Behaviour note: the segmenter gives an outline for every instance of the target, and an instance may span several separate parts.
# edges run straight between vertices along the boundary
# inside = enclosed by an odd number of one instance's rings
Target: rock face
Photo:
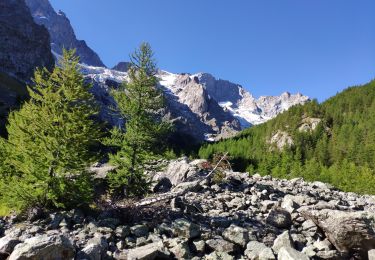
[[[24,1],[20,0],[2,0],[0,3],[0,134],[4,132],[5,121],[9,111],[17,107],[21,101],[25,99],[28,95],[26,90],[25,83],[30,83],[36,67],[46,67],[50,69],[54,66],[54,62],[50,47],[50,40],[48,32],[44,27],[35,23]]]
[[[299,179],[288,180],[274,179],[269,176],[249,175],[245,173],[226,172],[221,182],[215,182],[201,173],[202,169],[194,175],[194,182],[187,178],[179,178],[179,184],[169,192],[154,196],[168,198],[153,204],[148,204],[145,210],[130,208],[138,214],[124,223],[119,219],[129,212],[129,207],[120,212],[121,205],[117,205],[116,211],[106,211],[96,217],[84,214],[78,210],[50,214],[47,218],[33,222],[11,223],[0,219],[0,226],[4,227],[0,239],[0,258],[19,259],[171,259],[261,259],[265,260],[280,259],[286,260],[317,259],[372,259],[375,246],[374,222],[375,196],[364,196],[338,191],[323,183],[309,183]],[[191,187],[185,192],[172,199],[166,194],[174,194],[176,187]],[[187,162],[192,166],[195,162]]]
[[[105,67],[103,63],[95,52],[87,46],[86,42],[82,40],[77,40],[73,29],[68,18],[66,16],[61,10],[57,14],[51,5],[48,0],[26,0],[26,3],[30,9],[36,23],[37,23],[46,27],[50,35],[51,41],[50,40],[52,51],[57,54],[61,56],[63,48],[70,49],[76,49],[82,63],[93,66]]]
[[[53,64],[53,59],[49,44],[49,36],[47,30],[42,26],[37,25],[33,20],[29,12],[28,8],[22,0],[2,0],[0,3],[0,72],[10,75],[20,80],[29,82],[36,67],[43,67],[52,68]]]
[[[293,139],[292,138],[287,132],[278,130],[275,134],[271,135],[273,136],[268,141],[269,144],[275,145],[278,150],[282,151],[285,147],[289,147],[293,145],[294,143]],[[272,149],[273,149],[273,147],[269,148]]]

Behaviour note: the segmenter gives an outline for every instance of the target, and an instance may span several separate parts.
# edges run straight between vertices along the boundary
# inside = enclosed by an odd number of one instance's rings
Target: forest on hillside
[[[321,181],[331,183],[336,187],[345,191],[375,194],[375,80],[362,86],[351,87],[320,104],[315,100],[303,105],[298,105],[279,115],[275,118],[263,124],[247,129],[233,138],[215,143],[202,146],[199,152],[200,157],[209,158],[218,153],[229,152],[232,158],[233,167],[237,170],[246,170],[250,173],[259,173],[263,175],[271,175],[275,177],[288,178],[302,177],[310,181]],[[291,145],[286,145],[281,149],[277,148],[270,140],[277,132],[286,134],[292,141]],[[319,121],[318,125],[313,129],[302,131],[301,127],[305,119],[314,119]]]

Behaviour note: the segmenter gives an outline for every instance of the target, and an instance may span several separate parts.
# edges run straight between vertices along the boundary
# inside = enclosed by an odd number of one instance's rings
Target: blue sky
[[[153,47],[160,68],[173,72],[209,72],[218,78],[226,79],[241,84],[256,96],[265,95],[278,95],[284,91],[299,92],[322,101],[349,86],[365,83],[375,78],[375,0],[203,0],[70,0],[50,0],[56,10],[62,9],[69,17],[79,39],[84,39],[100,56],[105,64],[110,67],[122,60],[128,60],[129,54],[143,41],[148,41]]]

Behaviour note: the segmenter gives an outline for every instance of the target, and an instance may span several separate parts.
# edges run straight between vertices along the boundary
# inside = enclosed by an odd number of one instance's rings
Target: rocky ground
[[[363,196],[338,191],[326,184],[318,182],[308,183],[300,179],[286,180],[274,179],[269,176],[262,177],[258,175],[250,176],[245,173],[226,172],[225,176],[217,183],[206,177],[200,168],[201,161],[189,162],[186,158],[172,162],[166,170],[155,175],[154,179],[159,181],[154,190],[168,192],[158,194],[143,201],[142,207],[129,206],[122,209],[104,211],[96,216],[85,214],[80,210],[52,213],[41,218],[36,211],[29,221],[16,222],[9,218],[0,221],[0,259],[193,259],[279,259],[283,260],[324,259],[375,259],[375,198],[371,196]],[[169,195],[180,194],[169,200],[162,200]],[[159,201],[153,204],[147,201]]]

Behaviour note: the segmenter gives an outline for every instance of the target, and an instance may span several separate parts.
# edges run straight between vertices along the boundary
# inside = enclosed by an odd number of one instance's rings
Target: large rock
[[[17,245],[12,253],[9,258],[9,260],[23,260],[30,259],[34,260],[43,259],[50,259],[59,260],[70,259],[74,258],[75,252],[74,246],[72,244],[69,239],[62,235],[41,235],[27,239],[22,243]]]
[[[266,219],[266,222],[269,224],[278,228],[288,228],[292,225],[292,221],[291,214],[287,211],[285,209],[279,208],[273,208],[269,213]]]
[[[353,212],[348,212],[336,210],[325,209],[321,210],[304,210],[300,213],[307,219],[310,219],[323,230],[328,239],[336,248],[338,250],[343,253],[358,253],[365,257],[367,256],[367,252],[372,249],[375,249],[375,214],[373,213],[363,211]]]
[[[196,174],[198,170],[197,166],[190,164],[188,158],[184,157],[179,159],[172,161],[171,162],[168,166],[164,172],[157,173],[153,178],[153,181],[160,182],[165,182],[165,179],[168,179],[173,186],[176,186],[181,183],[185,181],[190,177]]]

